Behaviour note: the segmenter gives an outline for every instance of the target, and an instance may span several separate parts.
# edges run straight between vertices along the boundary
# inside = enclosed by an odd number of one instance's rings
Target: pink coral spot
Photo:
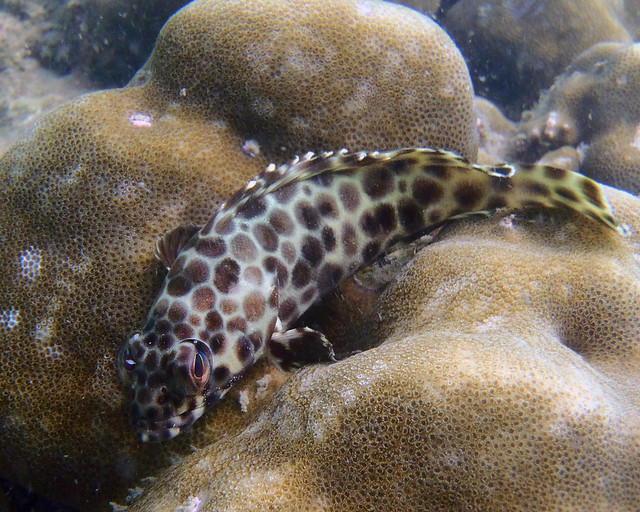
[[[129,123],[134,126],[139,127],[151,127],[153,124],[153,118],[149,115],[138,113],[134,113],[129,116]]]

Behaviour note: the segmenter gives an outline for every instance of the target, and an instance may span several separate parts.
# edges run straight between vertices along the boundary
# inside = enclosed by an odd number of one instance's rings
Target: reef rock
[[[544,95],[535,109],[524,114],[514,137],[510,157],[519,160],[534,161],[546,153],[565,146],[571,146],[580,152],[580,170],[594,179],[637,194],[640,190],[640,78],[640,44],[626,45],[615,43],[600,43],[580,55],[558,78],[551,89]]]
[[[217,205],[272,160],[279,162],[312,149],[379,149],[415,145],[444,147],[475,159],[477,148],[471,83],[462,57],[446,34],[429,19],[405,7],[376,1],[210,0],[191,3],[167,22],[143,74],[146,84],[91,94],[65,105],[43,119],[27,138],[15,146],[0,159],[0,475],[44,495],[84,510],[105,508],[109,499],[123,503],[127,487],[191,452],[193,445],[202,446],[247,422],[248,412],[277,387],[279,377],[263,366],[245,380],[252,388],[223,402],[189,433],[163,445],[141,445],[127,423],[128,398],[116,375],[115,360],[119,347],[143,322],[165,273],[153,256],[155,238],[182,223],[203,223]]]
[[[338,363],[303,369],[285,382],[278,392],[251,413],[247,424],[233,430],[163,473],[131,508],[131,512],[198,510],[250,511],[255,510],[394,510],[604,510],[635,511],[640,500],[640,287],[639,256],[640,200],[625,193],[609,189],[618,218],[629,226],[632,235],[626,238],[572,215],[496,215],[487,219],[466,219],[441,233],[437,241],[420,252],[379,299],[369,314],[353,323],[350,337],[359,340],[362,352]]]
[[[552,82],[576,56],[594,44],[603,41],[631,42],[632,38],[622,22],[626,19],[618,2],[607,0],[557,0],[550,2],[535,0],[494,0],[479,2],[475,0],[459,0],[447,11],[443,21],[444,26],[458,44],[468,61],[477,93],[497,102],[510,118],[517,119],[523,108],[532,106],[542,90],[551,86]]]
[[[46,7],[45,21],[41,23],[40,34],[30,41],[31,52],[43,65],[64,74],[74,69],[94,82],[105,86],[124,85],[143,63],[151,51],[158,33],[167,19],[189,0],[148,0],[144,1],[116,0],[74,0],[66,2],[42,2]]]

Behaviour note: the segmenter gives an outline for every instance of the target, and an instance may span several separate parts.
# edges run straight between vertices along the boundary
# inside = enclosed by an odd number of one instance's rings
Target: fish
[[[625,232],[616,220],[601,185],[576,172],[544,165],[477,165],[451,152],[427,148],[407,148],[391,151],[310,153],[277,168],[273,163],[220,206],[204,226],[181,226],[158,238],[155,254],[168,270],[163,287],[151,308],[143,328],[123,345],[118,354],[118,368],[123,382],[132,389],[130,423],[142,442],[166,440],[177,436],[213,407],[255,362],[265,356],[284,372],[311,364],[337,360],[332,345],[322,333],[311,328],[293,326],[302,313],[341,282],[397,246],[462,216],[506,208],[518,210],[561,208],[585,216],[620,234]]]

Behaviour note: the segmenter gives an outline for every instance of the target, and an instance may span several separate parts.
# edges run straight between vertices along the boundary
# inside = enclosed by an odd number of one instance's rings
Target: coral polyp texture
[[[444,14],[443,25],[458,44],[469,63],[477,93],[498,102],[508,115],[517,118],[523,107],[528,107],[535,102],[542,90],[551,86],[555,77],[579,54],[598,42],[605,41],[631,42],[632,38],[625,24],[627,19],[616,2],[597,0],[558,0],[551,2],[531,0],[494,0],[479,2],[472,0],[459,0]]]
[[[449,37],[431,20],[407,8],[383,2],[327,1],[244,1],[195,1],[168,22],[142,76],[148,80],[144,85],[90,94],[65,105],[43,119],[29,136],[8,151],[0,161],[0,474],[43,495],[87,511],[105,509],[109,500],[123,503],[126,490],[139,480],[228,432],[275,389],[283,377],[262,366],[247,385],[187,435],[163,446],[141,446],[127,422],[127,397],[117,377],[115,361],[119,346],[141,325],[164,277],[164,267],[152,257],[156,238],[181,224],[203,224],[216,206],[273,160],[279,163],[309,150],[370,149],[410,146],[441,146],[473,159],[477,150],[472,89],[464,61]]]
[[[145,67],[153,73],[153,83],[175,94],[182,91],[188,101],[203,102],[256,140],[264,152],[273,158],[282,155],[282,146],[288,154],[345,147],[350,150],[369,149],[373,139],[378,149],[394,149],[412,141],[414,145],[449,149],[473,160],[476,150],[475,113],[471,102],[473,95],[464,61],[447,35],[429,19],[413,10],[389,3],[373,1],[340,1],[314,2],[255,0],[251,2],[198,2],[188,5],[169,20],[158,39],[154,53]],[[215,23],[215,35],[201,21],[204,16]]]
[[[129,511],[202,510],[251,511],[270,507],[275,510],[576,510],[637,511],[640,473],[640,344],[640,274],[637,267],[640,200],[628,194],[608,189],[616,212],[633,235],[625,238],[574,216],[505,215],[467,220],[445,230],[405,268],[364,317],[355,315],[346,336],[360,341],[362,352],[335,364],[303,369],[290,378],[271,399],[252,413],[247,425],[229,430],[224,438],[208,445],[159,476]],[[336,321],[325,316],[325,325]]]
[[[510,157],[520,160],[533,161],[548,152],[566,146],[576,148],[580,154],[580,171],[595,179],[637,194],[640,190],[640,88],[640,44],[599,43],[578,56],[558,78],[553,87],[543,95],[535,109],[524,114],[514,136]]]

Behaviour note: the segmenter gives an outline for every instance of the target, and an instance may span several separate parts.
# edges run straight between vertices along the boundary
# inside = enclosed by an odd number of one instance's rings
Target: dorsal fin
[[[318,155],[309,152],[302,157],[296,157],[291,161],[278,167],[273,163],[238,191],[220,207],[219,213],[237,211],[249,201],[278,190],[294,181],[303,181],[326,172],[348,172],[376,163],[381,163],[393,160],[404,155],[410,156],[414,154],[423,159],[428,158],[430,165],[444,165],[474,169],[489,174],[497,173],[501,176],[508,176],[514,171],[510,166],[506,166],[510,171],[503,171],[500,166],[487,166],[475,165],[463,157],[449,151],[429,148],[405,148],[391,151],[364,151],[349,153],[347,149],[325,152]]]
[[[294,182],[304,181],[324,173],[352,172],[378,164],[388,164],[393,167],[403,164],[416,169],[427,167],[457,168],[462,172],[477,171],[498,179],[513,179],[522,172],[531,174],[530,169],[537,169],[536,179],[545,186],[549,182],[555,186],[558,180],[552,177],[560,174],[558,170],[545,165],[535,165],[531,166],[503,164],[483,165],[473,163],[461,156],[448,151],[428,148],[404,148],[396,150],[348,153],[346,149],[335,152],[327,152],[317,155],[310,153],[278,167],[272,164],[222,205],[219,211],[226,218],[232,217],[249,202],[280,189]],[[614,219],[610,206],[601,190],[600,185],[578,173],[563,170],[561,175],[570,178],[571,187],[578,187],[571,194],[577,198],[573,203],[554,196],[555,202],[548,202],[547,207],[563,206],[588,216],[621,233],[623,229]],[[583,192],[585,182],[588,190],[595,189],[604,199],[589,206],[590,198]]]
[[[178,255],[193,236],[200,230],[200,226],[190,225],[183,225],[167,232],[156,240],[155,257],[169,270],[175,261]]]

